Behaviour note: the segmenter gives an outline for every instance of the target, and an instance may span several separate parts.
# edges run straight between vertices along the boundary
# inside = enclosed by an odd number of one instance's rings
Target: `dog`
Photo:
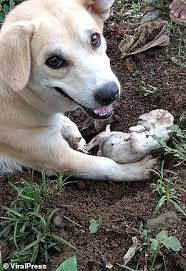
[[[134,181],[148,179],[152,168],[156,167],[158,161],[149,156],[138,162],[126,164],[119,164],[108,158],[88,155],[70,147],[67,141],[68,137],[79,138],[77,150],[85,146],[85,141],[82,137],[76,125],[64,116],[65,112],[74,110],[79,107],[83,108],[91,117],[103,119],[110,117],[112,113],[112,105],[118,98],[120,94],[120,85],[110,66],[110,61],[106,53],[106,42],[103,36],[103,29],[104,21],[108,18],[110,9],[115,0],[27,0],[15,7],[7,16],[0,32],[0,161],[1,174],[19,169],[24,165],[38,170],[51,170],[56,172],[63,171],[67,174],[87,179],[122,181]]]

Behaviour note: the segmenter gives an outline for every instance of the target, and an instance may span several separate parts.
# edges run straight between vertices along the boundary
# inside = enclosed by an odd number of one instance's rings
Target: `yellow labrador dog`
[[[102,33],[104,21],[108,18],[109,12],[114,0],[28,0],[17,6],[7,17],[0,33],[0,168],[1,174],[19,169],[21,165],[27,166],[41,170],[42,169],[57,171],[62,171],[66,170],[68,174],[90,179],[124,181],[143,180],[149,177],[150,169],[157,165],[157,160],[149,156],[139,162],[128,164],[119,164],[108,158],[87,155],[71,148],[66,139],[79,137],[78,147],[82,148],[85,142],[75,124],[63,115],[66,111],[72,111],[80,106],[95,118],[108,118],[112,113],[112,105],[120,93],[120,86],[118,80],[111,69],[109,59],[106,54],[106,43]]]

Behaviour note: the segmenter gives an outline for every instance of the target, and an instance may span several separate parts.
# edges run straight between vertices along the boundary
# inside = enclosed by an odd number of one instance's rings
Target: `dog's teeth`
[[[94,113],[100,116],[104,116],[110,114],[112,111],[111,106],[107,106],[100,108],[96,110],[94,110]]]

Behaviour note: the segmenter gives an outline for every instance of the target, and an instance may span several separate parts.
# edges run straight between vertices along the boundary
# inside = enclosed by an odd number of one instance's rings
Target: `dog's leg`
[[[34,131],[34,134],[30,134],[30,130],[15,130],[14,134],[9,134],[6,138],[6,149],[7,155],[16,161],[36,169],[44,169],[54,171],[64,171],[68,175],[72,175],[83,178],[102,180],[125,181],[135,181],[148,179],[151,172],[151,169],[156,167],[158,163],[157,159],[154,159],[150,156],[138,162],[124,165],[118,164],[109,158],[93,156],[89,155],[73,150],[62,137],[60,128],[57,130],[40,128]],[[23,141],[19,141],[21,137]],[[15,145],[11,145],[13,141]]]
[[[159,162],[157,158],[153,159],[151,155],[143,159],[138,162],[126,164],[118,164],[109,158],[93,156],[89,156],[78,152],[74,152],[72,156],[74,158],[70,161],[71,165],[70,170],[74,176],[90,179],[100,180],[123,181],[137,181],[146,180],[150,178],[151,174],[151,169],[157,169],[159,165]]]
[[[125,181],[131,181],[144,180],[149,178],[152,169],[157,167],[158,160],[149,156],[139,162],[127,164],[118,164],[110,158],[93,156],[82,153],[71,148],[67,142],[62,136],[61,131],[61,124],[60,126],[41,128],[35,128],[33,133],[28,129],[15,129],[13,133],[9,133],[5,130],[2,130],[0,134],[0,139],[2,136],[5,146],[1,145],[1,153],[19,163],[33,168],[42,170],[43,169],[54,171],[64,171],[68,175],[72,175],[83,178],[102,180]]]

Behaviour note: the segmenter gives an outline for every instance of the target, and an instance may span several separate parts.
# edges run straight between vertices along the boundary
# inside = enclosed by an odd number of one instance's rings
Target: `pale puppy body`
[[[88,151],[94,147],[99,145],[99,150],[97,155],[107,157],[112,159],[117,162],[122,164],[134,162],[138,161],[143,158],[149,154],[153,151],[157,150],[161,147],[157,141],[151,137],[155,135],[166,141],[169,139],[169,135],[170,131],[168,129],[174,122],[174,118],[167,110],[157,109],[143,115],[139,117],[139,120],[137,125],[133,127],[129,128],[129,133],[117,132],[111,132],[109,127],[107,127],[106,131],[101,133],[92,140],[85,148]]]

